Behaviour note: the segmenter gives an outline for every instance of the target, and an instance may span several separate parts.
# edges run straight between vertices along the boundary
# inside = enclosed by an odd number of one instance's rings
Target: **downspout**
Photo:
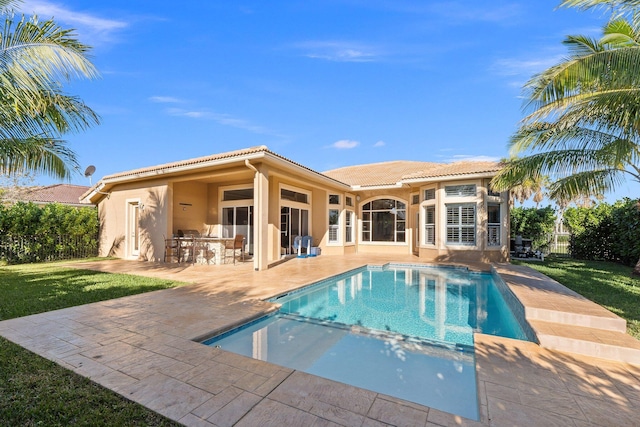
[[[257,168],[256,168],[250,163],[248,159],[245,159],[245,164],[248,168],[252,170],[257,174],[258,172]]]
[[[259,172],[256,167],[251,164],[248,159],[245,159],[245,166],[254,171],[254,186],[255,188],[255,183],[258,176]],[[257,229],[254,225],[254,233],[253,238],[255,247],[257,247],[261,250],[262,249],[258,242],[256,240]],[[259,270],[257,263],[258,263],[258,258],[254,256],[254,270]],[[255,210],[260,207],[258,206],[254,206],[254,214],[255,216]],[[256,204],[256,201],[254,197],[254,205]],[[255,189],[254,187],[254,191],[255,193]]]

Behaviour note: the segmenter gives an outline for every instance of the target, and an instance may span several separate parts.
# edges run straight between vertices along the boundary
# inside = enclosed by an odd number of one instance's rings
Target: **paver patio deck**
[[[188,426],[322,425],[369,426],[397,425],[418,426],[454,425],[513,426],[631,426],[640,424],[640,365],[596,358],[545,348],[532,343],[478,334],[474,335],[481,417],[480,423],[398,399],[202,345],[192,340],[223,330],[274,309],[262,299],[368,263],[378,264],[393,261],[417,262],[415,258],[358,256],[336,257],[321,256],[307,259],[295,259],[266,271],[254,272],[250,263],[225,266],[179,266],[115,260],[73,264],[81,268],[153,276],[186,281],[192,285],[79,306],[0,322],[1,335],[94,381]],[[572,308],[547,306],[544,301],[555,302],[554,294],[560,296],[565,292],[523,268],[501,267],[507,283],[530,311],[552,316],[541,322],[562,327],[562,312],[571,313]],[[581,300],[595,311],[593,315],[609,317]],[[614,329],[619,326],[615,317],[610,317]],[[572,328],[565,328],[561,334],[571,334]],[[633,340],[620,346],[638,342]]]

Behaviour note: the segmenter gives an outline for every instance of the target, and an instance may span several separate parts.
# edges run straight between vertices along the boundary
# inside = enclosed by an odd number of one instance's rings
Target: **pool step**
[[[524,306],[525,316],[528,321],[539,321],[599,329],[615,332],[626,333],[626,321],[603,307],[589,300],[552,279],[526,266],[520,266],[505,264],[497,264],[493,266],[504,281]]]
[[[626,333],[626,320],[564,286],[558,282],[526,266],[506,264],[494,264],[495,269],[523,306],[525,318],[535,332],[541,347],[594,357],[636,364],[640,364],[640,342]]]
[[[535,331],[541,347],[589,356],[635,364],[640,364],[640,342],[626,333],[596,328],[586,327],[569,324],[557,323],[534,320],[529,320],[530,324]]]
[[[598,312],[590,314],[536,307],[525,307],[525,316],[528,321],[538,321],[568,325],[573,325],[579,327],[598,329],[611,332],[626,333],[626,320],[618,316],[614,315],[600,306],[595,307],[596,303],[586,300],[582,304],[588,304]]]

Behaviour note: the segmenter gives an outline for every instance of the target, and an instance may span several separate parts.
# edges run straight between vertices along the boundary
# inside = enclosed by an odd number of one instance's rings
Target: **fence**
[[[572,234],[564,232],[558,232],[556,233],[552,233],[549,238],[548,254],[571,257],[570,249],[571,235]]]
[[[12,264],[50,261],[70,259],[77,259],[98,256],[98,239],[97,235],[39,235],[32,236],[26,235],[5,235],[0,237],[0,259]]]

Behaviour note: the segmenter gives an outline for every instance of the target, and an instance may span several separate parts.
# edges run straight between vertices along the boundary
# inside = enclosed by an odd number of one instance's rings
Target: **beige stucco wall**
[[[248,202],[254,206],[254,252],[261,257],[254,265],[263,267],[281,258],[280,207],[293,204],[280,199],[280,190],[284,187],[309,193],[309,223],[314,246],[320,246],[324,255],[339,255],[353,253],[371,253],[416,254],[424,261],[503,261],[508,259],[508,206],[506,194],[501,198],[487,197],[486,178],[428,184],[418,186],[348,192],[338,184],[334,187],[327,182],[312,180],[302,172],[298,174],[278,165],[256,162],[252,165],[258,170],[238,165],[220,171],[177,177],[167,180],[151,180],[112,187],[110,198],[104,198],[98,205],[99,215],[103,218],[100,245],[100,254],[130,258],[127,235],[127,206],[131,203],[138,203],[145,208],[140,210],[140,260],[162,260],[164,252],[164,238],[183,230],[194,229],[203,234],[220,235],[221,212],[223,203],[219,197],[225,187],[251,187],[264,182],[262,194],[268,194],[268,201],[262,205],[267,211],[260,213],[254,201],[242,201],[245,207]],[[362,206],[372,200],[384,198],[400,200],[407,205],[405,242],[361,242],[361,220]],[[446,244],[446,207],[447,203],[474,203],[476,207],[476,246],[457,247]],[[420,239],[424,230],[424,207],[427,202],[422,200],[426,188],[436,188],[436,245],[428,245],[413,240],[417,229]],[[486,214],[488,201],[501,203],[501,247],[488,247]],[[475,184],[477,189],[475,198],[444,198],[444,185]],[[328,242],[329,209],[340,209],[340,240],[338,244]],[[353,226],[354,244],[345,244],[345,217],[347,208],[356,214]],[[329,205],[329,194],[339,194],[341,205]],[[415,193],[420,195],[420,204],[412,204],[412,197]],[[354,205],[350,207],[345,204],[347,195],[353,198]],[[421,215],[416,222],[416,213]]]
[[[170,234],[169,227],[169,212],[171,208],[171,187],[164,181],[153,181],[142,185],[130,184],[120,186],[117,191],[112,191],[109,196],[102,199],[98,205],[99,216],[101,220],[99,254],[103,256],[114,256],[124,258],[131,258],[131,241],[128,228],[129,223],[128,212],[128,205],[138,203],[141,208],[139,212],[140,242],[139,259],[154,261],[161,260],[164,254],[164,236]]]
[[[196,230],[201,233],[205,232],[209,211],[209,199],[208,184],[199,182],[177,182],[173,184],[173,207],[172,212],[173,216],[172,233],[174,234],[181,230]]]

